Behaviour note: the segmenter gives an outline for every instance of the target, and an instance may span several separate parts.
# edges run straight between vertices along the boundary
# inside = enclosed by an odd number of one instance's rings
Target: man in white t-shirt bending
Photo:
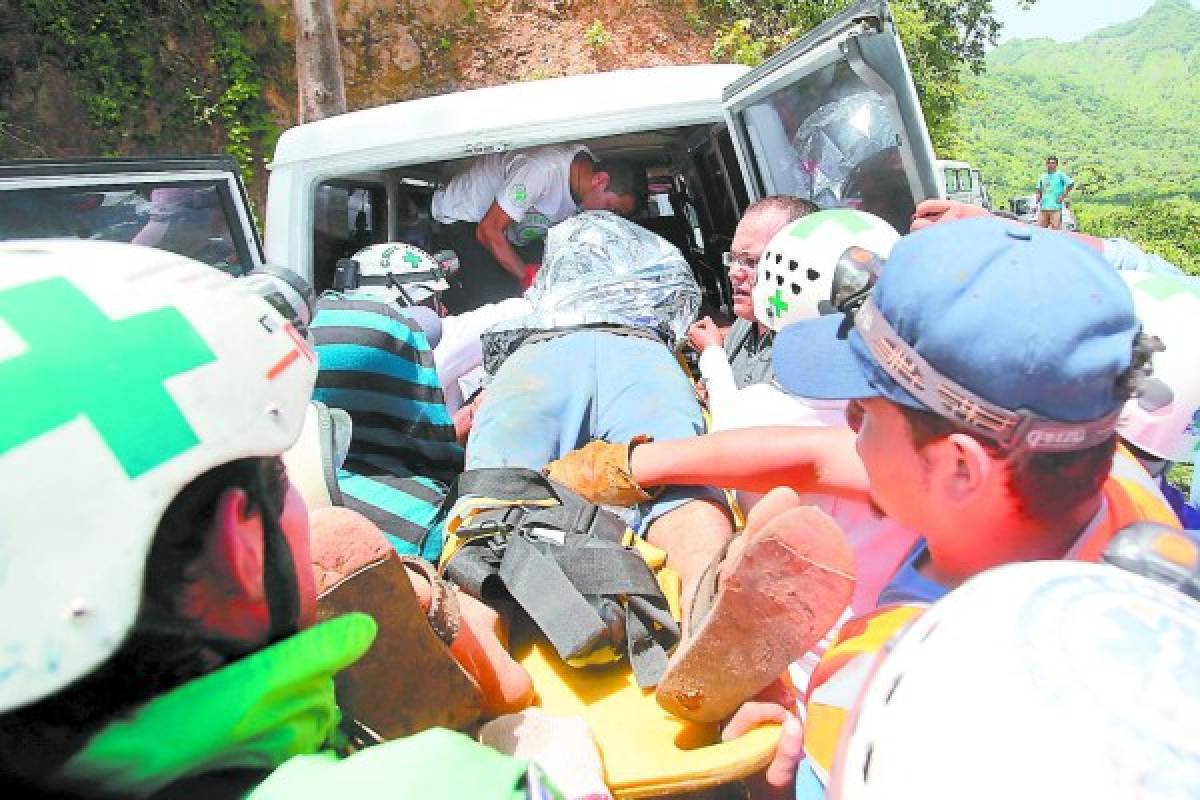
[[[646,201],[646,175],[643,167],[621,160],[596,161],[586,147],[576,144],[567,144],[479,156],[433,195],[432,216],[444,225],[444,233],[461,260],[460,285],[444,296],[445,304],[456,313],[520,294],[526,274],[526,262],[506,236],[509,226],[535,216],[548,228],[583,210],[609,210],[627,217]]]

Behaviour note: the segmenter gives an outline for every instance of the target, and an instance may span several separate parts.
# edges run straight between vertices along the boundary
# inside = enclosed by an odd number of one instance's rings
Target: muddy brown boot
[[[481,717],[483,701],[480,689],[450,652],[446,640],[453,641],[458,631],[458,612],[454,593],[443,583],[434,586],[435,600],[429,616],[422,610],[404,562],[392,552],[340,580],[318,599],[318,618],[323,620],[353,611],[369,613],[378,623],[378,634],[371,648],[362,659],[341,672],[336,679],[338,702],[343,711],[369,733],[386,740],[407,736],[434,727],[462,730]],[[436,633],[430,619],[442,629]]]
[[[702,578],[695,597],[696,613],[685,640],[674,653],[656,692],[659,705],[681,718],[701,722],[715,722],[728,718],[738,707],[776,679],[791,663],[815,646],[848,606],[855,584],[852,552],[839,526],[816,508],[802,507],[779,513],[755,531],[747,530],[743,547],[719,566]]]

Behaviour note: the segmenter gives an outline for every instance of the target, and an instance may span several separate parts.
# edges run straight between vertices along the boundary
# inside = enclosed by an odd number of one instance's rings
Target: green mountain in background
[[[1200,12],[1186,0],[1159,0],[1141,18],[1098,31],[1077,42],[1062,43],[1046,38],[1009,41],[987,55],[987,73],[969,79],[969,98],[963,109],[963,142],[957,153],[983,169],[998,205],[1012,195],[1031,194],[1046,155],[1054,152],[1065,170],[1077,180],[1077,195],[1107,202],[1185,197],[1200,201]]]

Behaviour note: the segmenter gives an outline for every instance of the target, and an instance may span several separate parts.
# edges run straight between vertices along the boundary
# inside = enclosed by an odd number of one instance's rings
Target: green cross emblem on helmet
[[[1195,299],[1200,300],[1200,284],[1194,280],[1176,276],[1153,275],[1148,278],[1137,283],[1136,288],[1159,300],[1165,300],[1176,295],[1185,294],[1191,294]]]
[[[0,362],[0,392],[20,403],[0,420],[0,454],[83,417],[91,423],[129,477],[134,478],[178,456],[200,442],[196,434],[163,384],[167,379],[214,361],[216,356],[185,317],[176,308],[161,308],[114,321],[71,282],[61,276],[0,291],[0,318],[25,342],[26,350]]]
[[[815,230],[828,224],[841,226],[847,233],[853,234],[864,233],[871,229],[870,222],[862,216],[850,210],[844,209],[830,209],[802,217],[793,224],[789,231],[790,235],[797,238],[806,238]]]
[[[414,270],[418,269],[421,263],[421,260],[417,253],[412,250],[408,250],[402,258],[402,260],[409,264],[412,269]]]
[[[777,288],[774,294],[769,298],[769,302],[776,316],[780,316],[789,309],[789,304],[783,298],[781,290]]]

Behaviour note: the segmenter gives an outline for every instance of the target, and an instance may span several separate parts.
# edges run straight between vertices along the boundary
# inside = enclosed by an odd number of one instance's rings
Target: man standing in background
[[[1062,230],[1062,208],[1074,184],[1073,180],[1063,172],[1058,171],[1058,161],[1056,156],[1052,155],[1046,158],[1045,171],[1038,179],[1036,191],[1038,210],[1038,226],[1046,228]]]

